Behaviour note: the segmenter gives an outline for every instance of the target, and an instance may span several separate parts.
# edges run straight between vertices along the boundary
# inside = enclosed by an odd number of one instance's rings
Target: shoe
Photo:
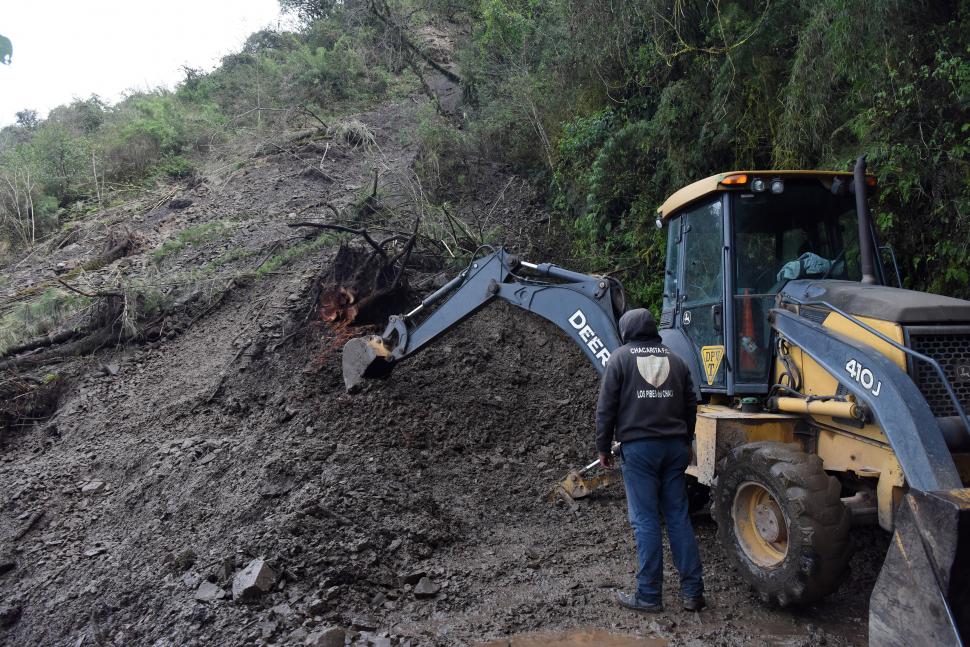
[[[637,611],[644,612],[658,613],[663,611],[663,607],[661,603],[652,604],[640,598],[635,594],[629,594],[622,592],[617,592],[617,600],[620,606]]]
[[[695,597],[683,598],[683,608],[687,611],[700,611],[706,608],[707,604],[703,595],[699,595]]]

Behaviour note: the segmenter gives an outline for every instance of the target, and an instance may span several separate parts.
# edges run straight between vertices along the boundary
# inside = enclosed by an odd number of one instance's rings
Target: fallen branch
[[[31,339],[17,345],[7,348],[0,356],[0,358],[9,357],[67,342],[79,334],[76,329],[66,329],[60,331],[54,332]]]
[[[327,123],[322,120],[319,116],[306,105],[303,105],[302,108],[304,113],[312,118],[322,125],[322,129],[326,132],[329,127]]]
[[[86,292],[69,284],[62,279],[58,279],[57,282],[69,290],[78,294],[89,298],[110,297],[120,298],[124,296],[122,293],[115,291]]]
[[[85,355],[95,351],[106,345],[120,340],[118,333],[110,327],[105,327],[96,332],[69,343],[44,351],[11,358],[0,362],[0,370],[14,369],[26,366],[37,366],[49,364],[70,357]]]

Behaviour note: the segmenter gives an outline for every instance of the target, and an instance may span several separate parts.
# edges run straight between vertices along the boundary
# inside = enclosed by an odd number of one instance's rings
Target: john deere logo
[[[954,365],[954,381],[958,383],[970,383],[970,363],[962,363]]]

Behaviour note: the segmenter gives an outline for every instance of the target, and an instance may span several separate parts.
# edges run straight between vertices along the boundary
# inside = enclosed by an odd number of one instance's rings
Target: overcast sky
[[[225,53],[239,49],[249,34],[265,27],[276,28],[281,19],[277,0],[56,0],[40,1],[0,0],[0,33],[13,41],[12,65],[0,65],[0,127],[14,122],[16,112],[25,108],[37,109],[43,117],[52,107],[95,94],[114,103],[129,89],[146,90],[162,85],[170,87],[183,78],[181,65],[210,70]]]

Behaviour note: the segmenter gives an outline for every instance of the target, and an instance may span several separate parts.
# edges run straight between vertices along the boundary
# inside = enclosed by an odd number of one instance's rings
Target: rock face
[[[275,572],[261,559],[254,559],[242,570],[236,575],[233,581],[232,594],[234,600],[245,600],[254,598],[271,590],[276,578]]]

